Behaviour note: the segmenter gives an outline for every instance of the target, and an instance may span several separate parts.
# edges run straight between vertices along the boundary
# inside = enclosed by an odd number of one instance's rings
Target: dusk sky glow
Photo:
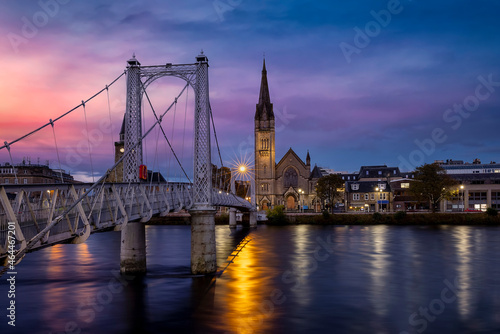
[[[138,1],[113,2],[98,0],[81,1],[71,0],[12,1],[0,0],[0,50],[3,65],[0,83],[0,142],[12,141],[76,106],[103,88],[122,73],[133,52],[142,65],[193,63],[202,49],[209,60],[210,98],[223,158],[226,164],[248,153],[253,140],[255,106],[258,100],[263,54],[266,60],[270,92],[276,118],[276,163],[291,148],[304,160],[309,149],[312,164],[341,171],[357,171],[361,165],[387,164],[404,170],[437,160],[456,159],[470,162],[474,159],[500,162],[500,33],[500,3],[486,0],[398,1],[259,1],[234,0]],[[125,106],[125,76],[109,89],[110,113],[106,92],[86,105],[87,123],[82,107],[54,126],[62,166],[77,176],[89,172],[87,127],[91,133],[93,169],[100,175],[113,164],[113,140],[117,141]],[[10,148],[15,164],[30,156],[32,162],[50,160],[52,167],[58,167],[52,128],[47,128]],[[157,112],[165,110],[185,84],[180,80],[166,78],[148,88],[148,93]],[[175,122],[180,127],[173,132],[174,147],[192,147],[192,112],[183,117],[187,99],[184,95],[179,100]],[[162,164],[155,160],[155,152],[167,152],[164,143],[157,146],[154,139],[163,137],[156,132],[147,142],[148,165]],[[153,116],[145,101],[146,127],[152,123]],[[11,161],[7,149],[0,151],[0,163]],[[187,108],[192,111],[194,92],[189,90]],[[188,162],[193,149],[181,157]],[[184,121],[189,125],[185,133],[182,128]]]

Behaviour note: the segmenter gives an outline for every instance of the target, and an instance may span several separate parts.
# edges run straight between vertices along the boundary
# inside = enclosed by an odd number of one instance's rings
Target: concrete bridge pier
[[[190,210],[191,218],[191,270],[192,274],[209,274],[217,272],[215,230],[215,216],[216,210],[210,209],[205,209],[201,210]]]
[[[232,228],[236,228],[237,223],[236,220],[236,209],[234,208],[230,208],[229,213],[229,227]]]
[[[249,221],[250,227],[257,227],[257,211],[253,210],[251,210],[250,213]]]
[[[123,274],[142,274],[146,272],[146,247],[145,228],[145,224],[139,221],[140,222],[129,222],[124,226],[122,227],[121,234],[120,268],[120,272]]]

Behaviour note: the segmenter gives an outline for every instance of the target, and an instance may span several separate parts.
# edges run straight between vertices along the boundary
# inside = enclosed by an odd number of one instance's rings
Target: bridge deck
[[[154,215],[164,216],[171,212],[177,212],[183,209],[190,209],[193,205],[192,186],[188,183],[159,183],[155,184],[139,183],[103,183],[86,194],[93,184],[58,184],[36,185],[4,185],[0,187],[0,258],[6,256],[9,243],[9,234],[15,237],[15,247],[19,250],[29,245],[30,250],[55,244],[71,242],[75,243],[84,242],[91,233],[117,228],[130,221],[138,221],[147,222]],[[214,189],[212,193],[213,206],[233,207],[246,211],[251,208],[250,203],[239,197]]]

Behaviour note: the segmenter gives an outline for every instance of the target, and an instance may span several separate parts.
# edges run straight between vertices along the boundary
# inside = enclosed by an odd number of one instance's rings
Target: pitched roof
[[[270,100],[269,88],[267,78],[267,72],[265,64],[265,60],[264,58],[263,66],[261,82],[259,98],[259,102],[256,106],[255,120],[274,120],[273,105]]]
[[[390,177],[398,177],[400,176],[400,172],[399,167],[389,167],[385,165],[380,165],[378,166],[361,166],[359,174],[359,178],[380,178],[389,176]]]
[[[284,161],[287,156],[291,155],[293,156],[301,163],[305,169],[306,167],[306,165],[305,164],[298,155],[294,152],[292,148],[291,147],[278,163],[276,166],[277,169]]]
[[[353,193],[364,193],[377,192],[376,188],[379,187],[379,184],[384,184],[385,188],[384,192],[386,192],[390,191],[390,185],[385,181],[348,181],[347,180],[345,190],[346,188],[346,192]],[[358,190],[353,190],[351,186],[353,184],[358,184],[359,186]]]

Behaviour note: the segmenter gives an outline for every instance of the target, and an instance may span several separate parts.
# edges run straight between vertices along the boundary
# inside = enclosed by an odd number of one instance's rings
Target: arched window
[[[291,167],[290,167],[285,171],[284,176],[284,186],[285,188],[292,187],[297,187],[298,185],[298,175],[295,169]]]

